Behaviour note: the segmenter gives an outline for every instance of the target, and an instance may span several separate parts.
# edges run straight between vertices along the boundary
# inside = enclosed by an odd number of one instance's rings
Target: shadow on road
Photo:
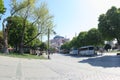
[[[78,54],[66,54],[60,53],[61,55],[66,56],[77,58],[78,58],[82,57],[77,55]]]
[[[98,66],[106,68],[111,67],[120,67],[120,56],[114,56],[110,55],[112,56],[107,56],[95,57],[89,58],[78,62],[81,63],[87,63],[93,66]]]
[[[94,57],[98,55],[85,56],[83,56],[76,54],[65,54],[59,53],[62,55],[72,57],[77,58],[90,57]]]

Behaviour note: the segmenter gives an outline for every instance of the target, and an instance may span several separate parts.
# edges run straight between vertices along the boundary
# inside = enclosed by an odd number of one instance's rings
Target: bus
[[[89,56],[97,54],[95,52],[95,47],[93,46],[84,46],[80,48],[79,49],[79,55],[82,55]]]

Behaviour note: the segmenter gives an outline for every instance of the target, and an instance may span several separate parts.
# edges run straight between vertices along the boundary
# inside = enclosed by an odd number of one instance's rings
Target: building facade
[[[66,42],[70,41],[69,40],[69,39],[58,35],[56,36],[51,40],[50,41],[50,45],[51,47],[56,49],[59,50],[61,46],[62,45]]]

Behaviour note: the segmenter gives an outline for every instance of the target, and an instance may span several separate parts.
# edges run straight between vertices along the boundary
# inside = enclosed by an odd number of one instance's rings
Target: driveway
[[[73,56],[65,54],[57,54],[57,53],[50,56],[52,58],[49,60],[42,60],[26,59],[12,58],[8,57],[0,56],[0,80],[120,80],[120,56],[113,55],[109,55],[109,54],[101,56],[85,57],[81,57]]]

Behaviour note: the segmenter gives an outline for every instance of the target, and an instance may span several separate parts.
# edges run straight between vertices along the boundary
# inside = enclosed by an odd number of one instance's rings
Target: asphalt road
[[[0,56],[0,80],[120,80],[120,56],[116,56],[115,54],[108,55],[110,54],[106,54],[102,56],[84,57],[80,57],[67,55],[63,54],[57,54],[57,53],[50,56],[52,58],[49,60],[42,60],[26,59],[12,58],[8,57]]]

